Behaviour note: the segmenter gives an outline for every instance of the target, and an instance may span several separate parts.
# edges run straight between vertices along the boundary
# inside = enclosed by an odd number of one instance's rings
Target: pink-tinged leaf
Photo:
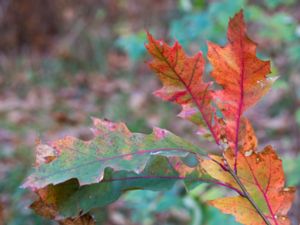
[[[239,138],[238,137],[242,115],[248,108],[256,103],[269,89],[274,80],[266,77],[270,72],[270,62],[261,60],[256,57],[256,44],[247,36],[245,23],[243,17],[243,11],[241,11],[231,19],[230,18],[227,36],[228,38],[228,43],[226,46],[222,47],[210,42],[208,44],[208,58],[213,68],[211,75],[222,88],[221,90],[215,92],[214,99],[222,112],[226,125],[226,137],[230,145],[235,149],[237,155]]]
[[[253,150],[238,153],[238,159],[237,176],[240,181],[256,204],[261,211],[270,222],[271,224],[278,225],[282,225],[289,224],[287,213],[291,206],[294,196],[295,188],[286,188],[284,185],[284,175],[281,161],[271,146],[267,146],[262,152],[257,152]],[[213,200],[209,203],[223,211],[222,212],[234,215],[238,221],[246,225],[264,225],[265,223],[257,212],[256,210],[244,196],[238,196]],[[206,162],[201,165],[212,177],[237,188],[240,186],[230,175],[229,171],[216,169],[219,167],[211,165],[214,162]],[[225,156],[226,163],[219,158],[218,162],[223,163],[224,169],[226,166],[233,168],[235,160],[234,153],[230,150],[225,152]]]
[[[219,129],[216,116],[215,109],[212,105],[211,101],[212,97],[211,83],[206,83],[202,80],[204,69],[204,60],[201,52],[191,57],[186,54],[177,41],[172,47],[163,42],[155,39],[148,32],[148,43],[146,47],[149,53],[152,55],[153,59],[149,63],[150,68],[157,74],[163,85],[161,89],[155,92],[154,94],[162,99],[176,103],[182,106],[182,110],[179,116],[185,119],[187,119],[198,125],[202,129],[206,125],[218,144],[219,139]]]
[[[56,220],[66,219],[86,213],[93,208],[105,206],[117,200],[125,191],[138,189],[155,190],[166,190],[172,187],[177,180],[185,181],[190,172],[197,176],[197,181],[202,177],[203,172],[199,163],[200,156],[201,150],[195,146],[166,130],[158,128],[154,128],[151,134],[132,133],[124,123],[114,123],[110,121],[93,118],[94,126],[93,130],[94,138],[89,141],[83,141],[73,137],[68,137],[55,141],[49,145],[37,145],[37,161],[35,170],[26,180],[23,186],[31,189],[39,195],[39,199],[33,203],[32,208],[38,213],[49,218]]]
[[[41,151],[45,149],[47,155],[50,150],[55,149],[55,158],[51,158],[52,161],[46,162],[41,164],[41,159],[32,175],[29,176],[23,186],[34,190],[42,188],[50,184],[58,184],[73,178],[78,179],[80,185],[98,183],[103,179],[104,171],[107,168],[111,168],[117,171],[131,171],[137,173],[141,172],[145,167],[148,161],[152,156],[159,155],[168,157],[173,156],[184,157],[191,153],[200,153],[201,149],[187,142],[168,131],[160,128],[155,128],[152,134],[146,135],[138,133],[132,133],[124,123],[115,123],[105,120],[93,119],[95,128],[93,130],[95,137],[89,141],[83,141],[73,137],[68,137],[55,141],[49,146],[38,147]]]

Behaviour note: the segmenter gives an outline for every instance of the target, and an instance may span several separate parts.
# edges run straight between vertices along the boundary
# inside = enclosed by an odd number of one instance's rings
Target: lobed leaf
[[[244,194],[236,197],[228,197],[211,201],[210,203],[225,213],[233,214],[236,217],[237,221],[247,225],[260,225],[265,223],[260,213],[264,215],[265,219],[276,225],[290,223],[287,217],[287,212],[291,206],[294,195],[295,188],[284,188],[284,174],[281,161],[275,152],[269,145],[262,152],[256,152],[257,144],[257,139],[249,121],[242,117],[243,113],[251,106],[255,104],[269,89],[273,80],[266,77],[270,72],[270,63],[267,61],[262,61],[256,57],[256,44],[251,41],[247,36],[242,10],[229,21],[229,26],[227,35],[229,42],[224,48],[212,43],[208,43],[208,58],[213,67],[211,75],[222,88],[214,93],[214,100],[222,113],[225,124],[226,136],[224,157],[215,156],[211,156],[211,160],[204,160],[202,165],[211,176],[237,189]]]
[[[243,113],[251,106],[255,104],[270,88],[274,80],[266,77],[270,72],[270,62],[261,60],[256,57],[256,45],[247,35],[245,23],[243,17],[243,11],[239,11],[229,22],[227,37],[229,42],[226,46],[222,47],[208,41],[208,54],[207,56],[213,68],[211,75],[222,89],[214,92],[214,100],[221,111],[226,125],[226,138],[230,145],[235,148],[236,154],[238,150],[239,132]]]
[[[93,208],[105,206],[117,200],[123,192],[136,189],[159,190],[165,190],[171,188],[177,180],[184,180],[189,173],[194,173],[193,177],[201,177],[203,172],[200,168],[198,158],[195,153],[201,154],[200,149],[166,130],[155,128],[152,134],[147,135],[130,132],[124,123],[115,123],[94,118],[94,138],[89,141],[83,141],[73,137],[69,137],[56,141],[50,145],[38,145],[37,150],[37,158],[36,167],[33,172],[22,185],[35,191],[41,197],[31,206],[39,213],[45,215],[49,214],[54,219],[74,217],[80,213],[86,213]]]
[[[207,126],[217,144],[225,144],[235,149],[236,155],[239,148],[239,133],[244,119],[242,115],[248,108],[256,103],[269,89],[274,79],[266,77],[270,72],[270,62],[261,60],[256,57],[256,44],[249,39],[246,32],[246,28],[243,16],[243,11],[241,11],[230,20],[227,34],[229,42],[224,48],[208,41],[208,58],[213,68],[211,75],[219,86],[221,86],[221,90],[213,90],[211,87],[212,83],[205,83],[202,78],[204,71],[204,60],[201,52],[191,57],[187,55],[177,41],[172,47],[162,41],[156,40],[149,34],[147,48],[153,59],[149,64],[150,68],[156,73],[163,84],[163,88],[155,92],[155,95],[165,100],[177,103],[183,108],[179,116],[189,120],[200,126],[200,131],[203,131],[203,126]],[[222,115],[216,115],[219,109]]]
[[[153,60],[149,62],[150,68],[156,73],[163,84],[162,88],[154,93],[157,96],[167,101],[170,101],[178,104],[182,106],[182,110],[179,116],[192,122],[198,125],[201,132],[203,133],[204,125],[206,125],[218,143],[219,135],[219,127],[216,121],[217,119],[215,109],[212,104],[213,91],[211,89],[211,83],[205,83],[202,78],[204,70],[204,60],[201,52],[191,57],[186,54],[180,44],[176,41],[172,47],[161,41],[154,39],[153,36],[148,33],[148,43],[146,47],[148,51],[152,56]]]
[[[281,161],[271,146],[267,146],[263,151],[259,152],[252,150],[238,153],[238,172],[237,177],[245,188],[248,193],[265,216],[272,224],[278,225],[289,224],[287,213],[291,206],[294,196],[295,189],[291,187],[289,188],[284,187],[284,174]],[[266,224],[256,210],[244,196],[238,196],[236,197],[227,197],[210,201],[210,204],[218,208],[225,213],[232,214],[236,217],[237,221],[247,225],[261,225]],[[214,162],[210,161],[205,161],[202,165],[211,176],[225,183],[227,183],[241,190],[240,186],[232,176],[230,177],[229,171],[219,170],[217,166],[213,166]],[[219,158],[219,162],[223,164],[224,168],[228,167],[233,168],[235,160],[234,151],[228,150],[225,154],[223,163]]]
[[[42,188],[50,184],[58,184],[70,179],[75,178],[78,180],[80,185],[92,184],[100,182],[103,178],[105,168],[111,168],[117,171],[125,170],[140,173],[144,168],[150,157],[154,155],[173,156],[186,156],[190,153],[198,153],[202,152],[199,148],[187,142],[175,135],[163,129],[155,128],[152,134],[148,135],[137,133],[131,133],[124,123],[113,123],[109,121],[94,119],[94,124],[96,128],[94,129],[95,137],[90,141],[84,141],[71,137],[67,137],[51,144],[51,148],[54,148],[57,152],[57,158],[49,163],[45,163],[34,169],[34,172],[27,179],[23,186],[34,190]]]

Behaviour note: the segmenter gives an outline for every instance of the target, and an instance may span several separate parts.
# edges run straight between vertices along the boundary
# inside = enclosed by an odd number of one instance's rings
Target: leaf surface
[[[222,89],[215,92],[214,95],[214,99],[222,113],[226,124],[226,138],[230,145],[235,148],[236,154],[238,150],[239,135],[239,131],[241,123],[242,115],[249,107],[253,105],[269,90],[274,80],[266,77],[270,72],[270,62],[261,60],[256,57],[256,44],[247,36],[245,23],[243,17],[243,11],[240,11],[230,20],[227,34],[228,42],[226,46],[222,47],[214,43],[208,42],[208,54],[207,56],[213,68],[211,75]]]
[[[56,219],[73,217],[97,207],[103,207],[117,200],[125,191],[139,189],[153,190],[158,191],[170,189],[176,181],[186,179],[190,173],[193,173],[193,179],[197,180],[202,177],[202,172],[199,162],[201,152],[199,148],[163,129],[155,128],[152,133],[148,135],[130,132],[124,123],[115,123],[105,120],[93,119],[95,128],[93,130],[95,137],[89,141],[83,141],[73,137],[69,137],[56,141],[50,145],[39,145],[36,152],[37,156],[36,168],[23,185],[35,191],[40,197],[32,206],[37,212],[45,216],[49,214]]]
[[[157,74],[163,85],[161,89],[155,92],[154,94],[162,99],[176,103],[182,106],[182,110],[179,116],[183,118],[191,121],[199,126],[201,133],[204,129],[204,125],[208,126],[208,128],[216,141],[218,142],[219,138],[219,130],[218,123],[216,123],[216,113],[211,101],[213,92],[210,87],[212,83],[206,83],[202,80],[204,69],[204,60],[201,52],[198,53],[191,57],[187,55],[180,44],[176,41],[172,47],[163,42],[155,39],[148,32],[148,44],[145,46],[153,58],[149,63],[150,68]]]
[[[141,173],[129,172],[124,170],[116,172],[110,168],[105,170],[103,180],[98,183],[81,186],[75,178],[56,185],[50,185],[37,191],[39,199],[30,206],[41,215],[41,207],[48,210],[50,209],[55,218],[64,218],[73,217],[81,213],[85,213],[94,208],[103,207],[115,201],[125,192],[131,190],[148,190],[159,191],[168,190],[173,186],[176,181],[183,179],[168,161],[168,158],[161,156],[152,156],[148,161],[146,167]]]
[[[103,178],[105,168],[111,168],[117,171],[125,170],[139,173],[144,169],[146,164],[150,157],[154,155],[171,156],[180,156],[184,157],[191,153],[198,153],[202,152],[199,148],[187,142],[175,135],[163,129],[155,128],[152,134],[148,135],[137,133],[131,133],[124,123],[113,123],[109,121],[94,119],[94,124],[96,128],[94,129],[95,137],[90,141],[83,141],[73,137],[69,137],[53,142],[51,148],[56,149],[58,155],[57,158],[49,163],[42,164],[34,170],[33,174],[29,176],[23,186],[34,190],[42,188],[50,184],[58,184],[73,178],[77,179],[81,185],[91,184],[100,182]]]
[[[271,146],[267,146],[263,151],[259,152],[252,150],[238,153],[238,174],[237,176],[259,208],[270,222],[277,225],[289,224],[289,220],[287,217],[287,213],[291,206],[294,196],[295,188],[284,188],[284,175],[281,161]],[[237,221],[247,225],[261,225],[265,224],[264,222],[256,210],[245,197],[241,196],[235,197],[227,197],[210,201],[210,204],[220,209],[222,212],[232,214],[236,217]],[[212,166],[210,161],[207,161],[201,164],[211,176],[235,187],[239,188],[235,180],[229,176],[229,172],[220,170]],[[229,167],[233,168],[235,159],[233,151],[227,150],[224,156]]]

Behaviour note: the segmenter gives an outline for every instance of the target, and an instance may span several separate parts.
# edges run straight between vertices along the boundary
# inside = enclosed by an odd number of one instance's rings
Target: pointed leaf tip
[[[223,114],[226,125],[226,130],[227,138],[232,147],[237,149],[238,139],[238,135],[241,123],[243,113],[250,107],[256,104],[267,92],[270,88],[271,82],[267,79],[267,75],[270,74],[270,62],[261,60],[256,55],[256,50],[257,46],[247,35],[247,30],[243,15],[243,11],[239,11],[234,17],[230,19],[227,33],[228,43],[223,47],[210,42],[208,44],[208,58],[213,68],[211,75],[222,88],[221,90],[216,91],[213,97],[217,105]]]

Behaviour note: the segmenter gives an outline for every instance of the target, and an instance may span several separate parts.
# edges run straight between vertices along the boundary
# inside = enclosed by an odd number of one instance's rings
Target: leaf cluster
[[[198,147],[164,129],[154,128],[151,134],[132,133],[125,124],[94,118],[93,139],[89,141],[83,141],[70,136],[47,145],[37,145],[37,158],[35,170],[27,179],[23,186],[37,192],[38,198],[31,206],[37,213],[62,224],[95,224],[94,220],[89,213],[91,209],[105,206],[117,200],[124,192],[132,190],[168,190],[178,181],[183,181],[188,191],[200,182],[207,182],[226,187],[237,195],[212,200],[207,203],[227,214],[232,214],[238,222],[248,225],[281,225],[290,223],[287,214],[293,200],[295,189],[286,187],[281,161],[273,148],[269,145],[260,151],[255,133],[249,120],[244,117],[244,112],[257,103],[269,90],[275,79],[267,76],[270,72],[270,62],[259,59],[256,55],[256,44],[248,37],[242,10],[229,21],[227,34],[228,44],[223,46],[208,42],[208,59],[213,68],[210,75],[214,82],[205,82],[203,78],[205,67],[205,61],[201,52],[189,57],[177,41],[172,47],[163,41],[157,40],[149,33],[146,47],[152,58],[149,64],[164,86],[153,94],[165,100],[178,104],[183,108],[179,116],[194,123],[198,128],[199,134],[216,143],[220,150],[221,155],[207,155]]]

